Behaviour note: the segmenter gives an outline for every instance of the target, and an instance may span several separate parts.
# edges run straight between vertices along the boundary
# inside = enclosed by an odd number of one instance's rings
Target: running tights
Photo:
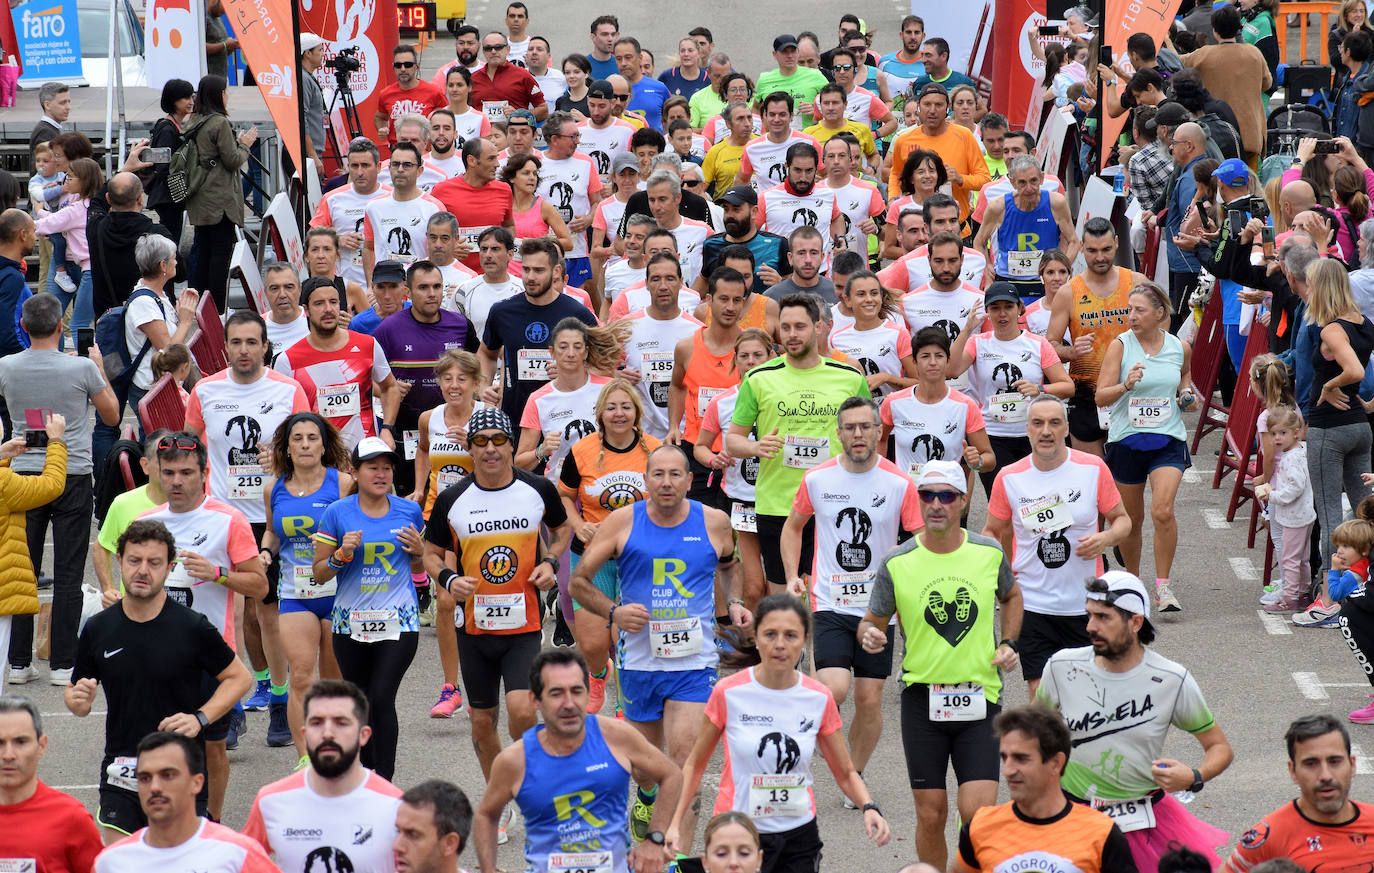
[[[359,642],[344,634],[333,634],[333,650],[343,678],[357,684],[368,698],[370,709],[369,725],[372,730],[371,740],[361,750],[362,763],[388,780],[392,780],[394,774],[399,733],[396,698],[403,677],[416,655],[418,644],[418,632],[402,632],[399,640],[368,643]]]

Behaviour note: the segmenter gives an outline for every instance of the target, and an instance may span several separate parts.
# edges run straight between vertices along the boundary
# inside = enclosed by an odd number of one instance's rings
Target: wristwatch
[[[209,726],[209,721],[208,719],[202,710],[197,710],[194,714],[202,731]]]
[[[559,559],[552,556],[546,556],[540,559],[539,563],[548,563],[556,574],[560,568],[560,563]]]
[[[872,802],[862,805],[861,812],[866,812],[870,810],[877,812],[880,817],[883,817],[883,813],[877,804]]]
[[[1019,654],[1019,646],[1017,640],[1009,638],[1004,638],[999,642],[999,646],[1004,645],[1010,648],[1015,652]]]
[[[1194,793],[1201,791],[1205,786],[1205,784],[1198,768],[1192,768],[1192,772],[1194,776],[1194,780],[1188,790]]]
[[[662,831],[650,831],[646,836],[646,841],[650,842],[656,845],[663,846],[666,842],[665,836]]]
[[[216,577],[214,581],[218,584],[226,584],[229,577],[227,569],[223,567],[216,565],[215,569],[216,571]]]

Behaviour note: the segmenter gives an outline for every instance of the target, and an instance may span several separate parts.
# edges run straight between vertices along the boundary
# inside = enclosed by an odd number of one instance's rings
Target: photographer
[[[300,38],[302,86],[301,93],[303,105],[305,142],[303,158],[315,161],[315,169],[322,182],[328,178],[322,159],[326,149],[325,102],[323,92],[315,73],[323,64],[325,40],[315,34],[303,33]]]

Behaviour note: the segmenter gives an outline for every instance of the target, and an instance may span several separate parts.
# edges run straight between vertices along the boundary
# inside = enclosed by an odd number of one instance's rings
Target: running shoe
[[[631,812],[630,821],[632,834],[636,842],[643,842],[647,837],[655,803],[645,804],[637,795]]]
[[[225,741],[227,750],[237,750],[241,736],[247,734],[247,718],[241,704],[236,704],[229,714],[229,725]]]
[[[451,718],[462,705],[461,692],[454,685],[446,684],[442,686],[438,701],[430,710],[430,718]]]
[[[1282,592],[1280,588],[1272,586],[1267,586],[1260,599],[1260,606],[1267,606],[1279,601],[1282,597]]]
[[[65,687],[71,683],[73,668],[70,667],[66,668],[55,668],[50,670],[50,685],[60,687]]]
[[[257,681],[254,692],[247,700],[243,701],[242,708],[248,711],[266,711],[270,702],[271,694],[271,684],[270,679],[262,679]]]
[[[593,675],[590,679],[589,700],[587,714],[592,715],[599,713],[605,702],[606,683],[608,676],[597,677]]]
[[[10,666],[7,677],[7,683],[14,685],[22,685],[39,678],[39,672],[32,664],[24,667]]]
[[[845,794],[842,801],[842,808],[849,810],[857,810],[859,807]]]
[[[1266,604],[1263,608],[1266,613],[1285,613],[1283,612],[1295,613],[1300,611],[1305,607],[1302,602],[1295,600],[1291,601],[1285,600],[1281,598]]]
[[[420,626],[425,627],[433,626],[435,611],[435,601],[430,591],[430,586],[426,586],[417,590],[417,605],[418,619]]]
[[[1340,608],[1338,604],[1327,605],[1319,602],[1314,604],[1306,611],[1293,615],[1292,621],[1296,626],[1308,628],[1332,628],[1337,627],[1339,622]]]
[[[288,746],[293,744],[293,737],[287,715],[287,705],[284,700],[280,702],[273,702],[269,704],[269,723],[266,735],[266,745],[275,748]]]
[[[1364,708],[1351,712],[1348,717],[1351,722],[1362,724],[1374,724],[1374,694],[1370,694],[1368,702]]]
[[[1156,603],[1157,609],[1161,612],[1177,612],[1181,611],[1181,606],[1178,600],[1171,590],[1171,586],[1169,582],[1159,582],[1156,587]]]
[[[502,845],[506,844],[509,840],[507,829],[513,817],[513,809],[508,803],[503,809],[498,829],[497,844]]]
[[[65,268],[58,268],[54,275],[54,282],[61,290],[68,294],[73,294],[78,290],[78,286],[72,279],[70,275]]]

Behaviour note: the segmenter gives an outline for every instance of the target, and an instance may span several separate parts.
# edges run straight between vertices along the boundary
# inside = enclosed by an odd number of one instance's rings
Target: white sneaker
[[[859,807],[845,794],[842,801],[842,807],[847,810],[855,810]]]
[[[73,668],[59,668],[50,670],[50,685],[58,687],[65,687],[71,684],[71,679],[73,672]]]
[[[71,294],[77,292],[77,286],[73,281],[65,269],[57,268],[54,278],[54,282],[60,289],[66,293]]]
[[[506,844],[509,840],[509,836],[507,832],[507,828],[513,817],[513,809],[508,803],[503,809],[498,829],[497,844],[502,845]]]
[[[1173,593],[1169,582],[1159,582],[1156,587],[1156,593],[1157,609],[1161,612],[1176,612],[1181,611],[1181,605]]]
[[[7,677],[7,683],[13,685],[22,685],[39,678],[39,672],[34,666],[30,665],[24,667],[10,666]]]
[[[1282,592],[1281,588],[1275,588],[1274,590],[1265,592],[1260,599],[1260,606],[1266,606],[1275,603],[1282,599]]]

